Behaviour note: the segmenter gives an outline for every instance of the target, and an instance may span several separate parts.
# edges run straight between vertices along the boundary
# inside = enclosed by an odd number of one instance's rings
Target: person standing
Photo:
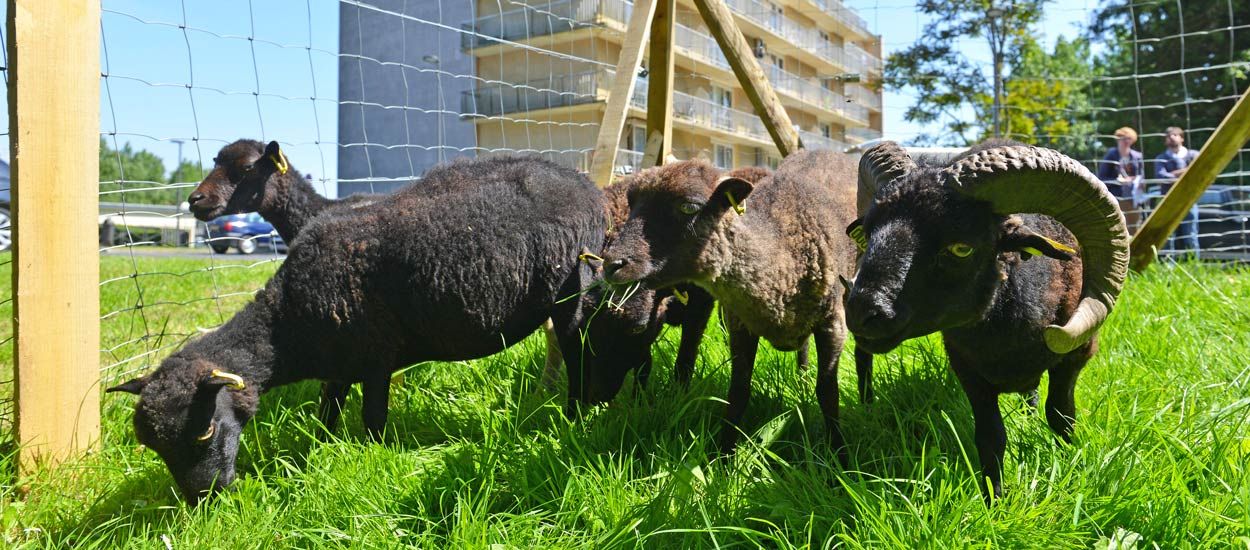
[[[1162,188],[1162,192],[1166,194],[1197,157],[1198,152],[1184,147],[1184,130],[1178,127],[1167,127],[1165,135],[1166,150],[1156,157],[1156,177],[1167,181]],[[1170,237],[1170,249],[1178,251],[1192,250],[1196,256],[1199,250],[1198,237],[1198,208],[1196,202]]]
[[[1098,167],[1098,176],[1104,183],[1112,195],[1118,198],[1139,197],[1143,196],[1144,163],[1142,153],[1131,148],[1138,138],[1136,131],[1129,127],[1121,127],[1113,133],[1116,138],[1116,146],[1109,149]]]

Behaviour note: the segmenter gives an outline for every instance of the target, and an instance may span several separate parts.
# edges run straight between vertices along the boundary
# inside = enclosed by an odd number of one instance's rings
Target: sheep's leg
[[[1048,424],[1054,433],[1065,443],[1071,443],[1071,437],[1075,421],[1075,410],[1074,393],[1076,381],[1089,357],[1072,355],[1068,357],[1057,367],[1050,369],[1049,376],[1048,396],[1045,406],[1046,417]]]
[[[1001,476],[1007,438],[1004,424],[999,406],[999,391],[977,373],[956,367],[952,356],[953,367],[964,389],[971,406],[975,423],[975,440],[983,474],[990,481],[990,492],[985,494],[987,505],[991,504],[993,500],[1002,496]],[[982,484],[983,492],[986,487]]]
[[[873,372],[873,357],[872,353],[862,349],[857,344],[854,353],[857,376],[858,390],[861,403],[872,403],[874,399],[872,374]]]
[[[645,389],[649,381],[653,366],[653,360],[649,355],[644,364],[639,366],[635,371],[635,378],[634,395],[637,396]]]
[[[559,371],[564,362],[558,337],[552,319],[548,318],[542,328],[544,334],[546,347],[546,356],[544,369],[541,381],[542,387],[548,391],[556,391]]]
[[[374,376],[362,382],[363,408],[363,423],[370,437],[376,441],[381,441],[388,411],[389,401],[390,377],[389,372],[383,372],[378,376]]]
[[[686,305],[681,327],[681,336],[674,371],[675,379],[683,386],[688,386],[692,378],[698,355],[701,342],[714,308],[715,302],[706,292],[691,292],[689,301]]]
[[[819,329],[814,333],[817,356],[817,371],[816,396],[825,422],[828,440],[842,462],[845,466],[848,459],[844,436],[840,428],[839,405],[838,369],[841,352],[845,342],[846,330],[840,323],[835,323],[831,326]]]
[[[796,368],[798,372],[806,372],[809,365],[809,357],[810,341],[806,339],[796,351]]]
[[[1038,387],[1035,387],[1025,395],[1026,404],[1031,408],[1034,413],[1037,413],[1040,400],[1040,395]]]
[[[726,314],[726,319],[729,326],[729,345],[732,357],[732,371],[726,410],[719,442],[719,450],[724,453],[732,452],[737,442],[740,424],[751,395],[751,381],[759,338]]]
[[[341,415],[344,404],[351,385],[345,382],[335,381],[330,381],[322,383],[322,394],[318,414],[318,418],[325,428],[327,433],[333,432]]]

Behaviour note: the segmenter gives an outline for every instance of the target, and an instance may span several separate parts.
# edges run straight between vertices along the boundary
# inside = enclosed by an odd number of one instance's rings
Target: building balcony
[[[821,12],[829,15],[847,27],[853,29],[861,35],[871,36],[872,34],[867,24],[866,20],[853,11],[838,0],[806,0],[810,3],[818,7]]]
[[[821,134],[815,132],[800,130],[798,133],[805,149],[825,149],[835,151],[840,153],[845,151],[850,145],[841,141],[826,137]]]
[[[862,143],[868,141],[882,138],[882,134],[881,131],[870,128],[848,128],[845,133],[847,139],[855,143]]]
[[[529,7],[519,8],[477,18],[471,22],[462,24],[461,28],[469,32],[461,33],[462,48],[466,50],[498,44],[497,40],[514,41],[560,33],[601,24],[605,18],[625,24],[628,20],[634,4],[625,0],[557,0],[546,3],[535,3]]]
[[[603,24],[607,20],[613,21],[622,28],[626,25],[634,4],[626,0],[557,0],[480,17],[461,26],[466,32],[461,34],[462,48],[466,50],[498,44],[498,40],[519,41]],[[781,37],[788,42],[851,72],[880,73],[881,60],[849,43],[845,49],[826,40],[816,29],[803,26],[782,14],[775,13],[757,0],[726,0],[730,10]],[[844,7],[831,10],[835,18],[853,17],[856,28],[865,27],[862,19]],[[715,54],[706,51],[704,44],[698,44],[698,51],[706,53],[703,59],[714,59]],[[836,0],[819,0],[819,4],[842,6]],[[676,39],[680,48],[684,37],[678,31]],[[694,30],[682,25],[683,30]]]
[[[461,116],[483,119],[519,112],[530,112],[605,101],[614,76],[614,70],[597,69],[519,83],[489,84],[463,92],[461,99]],[[773,143],[759,118],[755,114],[722,106],[706,99],[675,91],[673,98],[673,113],[674,120],[740,137],[745,137],[768,143]],[[632,107],[646,111],[648,80],[637,79],[630,101]]]
[[[846,89],[848,100],[864,106],[873,111],[882,112],[882,97],[865,86],[853,84],[847,84]]]

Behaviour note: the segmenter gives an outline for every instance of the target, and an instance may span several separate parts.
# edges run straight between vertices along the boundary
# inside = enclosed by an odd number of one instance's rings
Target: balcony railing
[[[848,27],[856,29],[863,34],[870,35],[871,33],[865,20],[838,0],[807,0],[811,3],[819,7],[821,11],[830,15],[841,22]]]
[[[847,84],[846,89],[849,100],[879,112],[882,111],[882,101],[880,96],[864,86],[852,84]]]
[[[856,142],[857,143],[882,138],[882,133],[878,130],[867,128],[848,128],[845,133],[847,138]]]
[[[690,57],[695,58],[714,66],[727,70],[731,68],[720,47],[711,36],[684,25],[675,24],[674,47]]]
[[[603,17],[624,23],[632,12],[632,3],[625,0],[558,0],[547,3],[537,3],[530,6],[476,18],[473,22],[462,24],[462,28],[469,32],[461,34],[463,50],[491,45],[497,42],[491,38],[515,41],[564,32],[600,23]]]
[[[536,79],[522,83],[484,84],[475,89],[462,92],[461,111],[462,115],[485,116],[498,116],[509,113],[541,110],[595,102],[603,99],[598,95],[599,69],[569,74],[552,74],[548,78]]]
[[[839,152],[843,152],[850,146],[844,142],[826,137],[819,133],[809,131],[799,130],[799,134],[805,148],[812,149],[826,149]]]

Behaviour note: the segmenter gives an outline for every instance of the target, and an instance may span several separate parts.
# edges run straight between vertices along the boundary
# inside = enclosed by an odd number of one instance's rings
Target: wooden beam
[[[647,141],[641,167],[660,166],[672,151],[672,126],[671,117],[672,109],[674,64],[673,47],[675,20],[676,0],[658,0],[652,24],[648,59],[649,81],[647,104]]]
[[[590,180],[601,187],[610,185],[621,134],[623,128],[644,48],[648,40],[657,0],[635,0],[611,89],[591,160]]]
[[[20,471],[29,473],[40,463],[57,462],[95,445],[98,440],[100,407],[99,338],[98,191],[100,0],[8,0],[9,101],[14,232],[13,276],[15,329],[16,428]]]
[[[710,32],[720,46],[746,94],[783,157],[798,150],[803,145],[791,121],[754,56],[751,48],[735,23],[732,15],[723,0],[693,0]]]
[[[1178,226],[1184,217],[1208,187],[1250,138],[1250,89],[1237,102],[1204,145],[1195,161],[1181,176],[1133,238],[1130,247],[1130,268],[1139,271],[1149,266],[1168,237]]]

